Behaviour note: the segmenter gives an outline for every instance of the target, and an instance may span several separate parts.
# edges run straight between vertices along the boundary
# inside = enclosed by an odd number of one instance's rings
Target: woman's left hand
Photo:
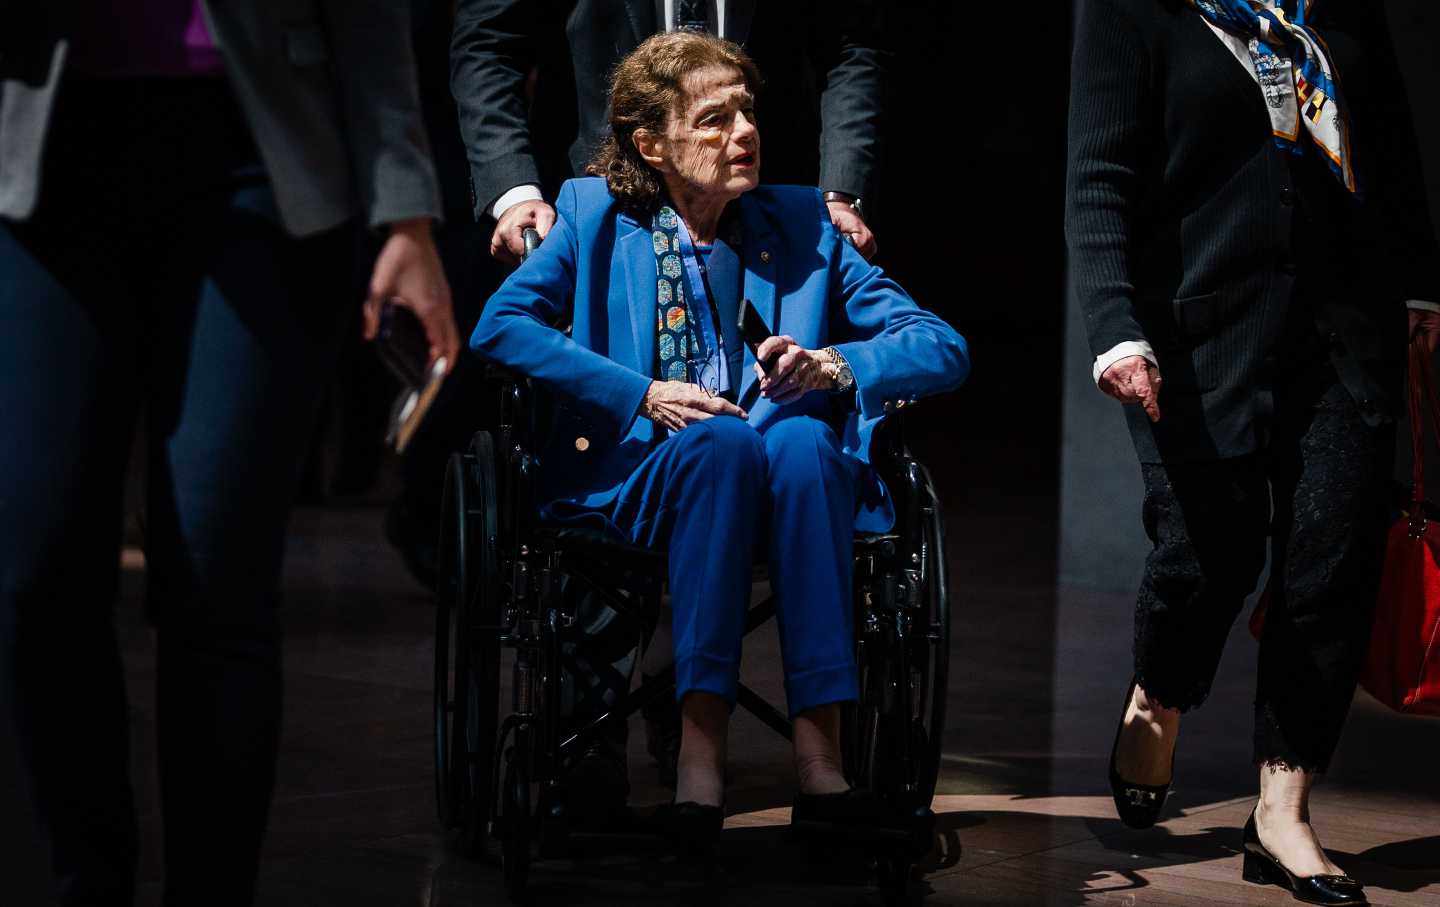
[[[755,366],[761,393],[778,405],[787,404],[814,390],[829,390],[833,388],[838,368],[826,352],[802,348],[788,335],[768,337],[757,349],[757,358],[760,362],[774,360],[769,372],[762,370],[758,361]]]

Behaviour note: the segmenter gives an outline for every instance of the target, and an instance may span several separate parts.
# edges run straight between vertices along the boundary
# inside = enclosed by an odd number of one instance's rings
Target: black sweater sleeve
[[[1081,307],[1092,352],[1098,356],[1121,342],[1147,339],[1136,318],[1131,258],[1132,238],[1141,189],[1147,110],[1151,107],[1148,57],[1135,22],[1116,0],[1080,0],[1073,46],[1065,223],[1071,285]]]

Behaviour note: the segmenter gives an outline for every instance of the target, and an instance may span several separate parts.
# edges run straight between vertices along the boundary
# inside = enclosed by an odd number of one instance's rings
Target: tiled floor
[[[1238,626],[1210,704],[1187,721],[1181,742],[1175,796],[1166,821],[1150,832],[1129,832],[1113,817],[1103,768],[1128,671],[1129,605],[1127,599],[1053,587],[1053,516],[1042,506],[1018,509],[982,486],[961,487],[955,477],[975,455],[936,444],[924,453],[953,502],[950,540],[957,608],[945,769],[936,803],[940,834],[915,894],[924,904],[1286,904],[1288,894],[1242,883],[1236,846],[1256,780],[1248,760],[1253,644]],[[429,722],[432,607],[401,569],[380,537],[378,510],[298,513],[290,545],[288,580],[287,709],[284,743],[260,889],[266,907],[484,906],[502,902],[498,868],[450,855],[434,821]],[[734,726],[730,812],[721,861],[710,879],[673,860],[656,841],[589,842],[579,859],[538,864],[534,873],[535,903],[568,905],[723,904],[851,905],[881,903],[859,851],[794,841],[785,828],[793,774],[782,742],[744,716]],[[1315,795],[1316,826],[1342,866],[1367,882],[1376,905],[1440,904],[1440,723],[1395,717],[1361,694],[1331,776]],[[142,907],[159,904],[158,818],[154,808],[151,643],[137,607],[142,572],[132,556],[119,615],[133,699],[136,781],[143,807]],[[9,746],[0,746],[0,907],[50,905],[43,855],[34,841]],[[772,632],[760,632],[747,650],[745,671],[761,691],[776,695],[778,654]],[[631,769],[637,802],[662,801],[639,733],[632,735]],[[1017,488],[1024,476],[1004,475],[994,485]]]

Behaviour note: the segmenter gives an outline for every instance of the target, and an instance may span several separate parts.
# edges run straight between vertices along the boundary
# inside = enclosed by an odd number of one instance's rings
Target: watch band
[[[824,351],[838,368],[835,377],[835,386],[832,390],[833,393],[844,393],[853,388],[854,384],[853,372],[848,362],[835,346],[825,347]]]
[[[833,202],[839,202],[849,205],[863,220],[865,216],[863,202],[862,198],[845,192],[831,190],[823,191],[823,200],[828,203]]]

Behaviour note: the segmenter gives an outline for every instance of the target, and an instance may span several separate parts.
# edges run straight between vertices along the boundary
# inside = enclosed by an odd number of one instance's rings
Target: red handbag
[[[1424,422],[1426,415],[1440,438],[1440,404],[1437,400],[1433,364],[1418,335],[1410,343],[1409,407],[1414,465],[1410,508],[1390,528],[1370,647],[1359,680],[1376,699],[1401,712],[1440,716],[1440,562],[1440,523],[1430,521],[1425,510],[1424,479]]]
[[[1440,717],[1440,558],[1440,523],[1430,521],[1424,507],[1424,422],[1426,415],[1440,438],[1440,403],[1437,399],[1432,361],[1418,336],[1411,341],[1408,397],[1414,464],[1410,506],[1390,527],[1369,650],[1358,681],[1377,700],[1400,712]],[[1270,598],[1268,584],[1249,619],[1250,633],[1260,639]]]

